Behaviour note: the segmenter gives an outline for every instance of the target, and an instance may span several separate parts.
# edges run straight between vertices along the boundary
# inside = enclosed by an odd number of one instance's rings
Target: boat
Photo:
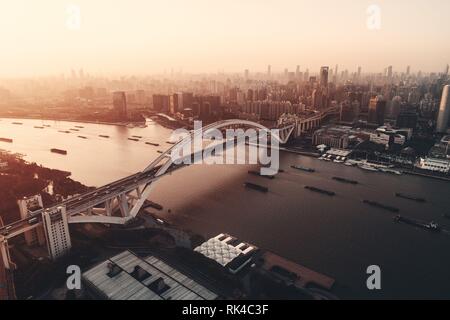
[[[137,138],[141,139],[142,137],[143,136],[133,135],[132,136],[133,138]]]
[[[105,138],[109,138],[109,136],[107,135],[99,135],[99,137]]]
[[[418,197],[417,197],[410,195],[399,193],[395,193],[395,196],[401,198],[411,200],[418,202],[426,202],[426,199]]]
[[[65,150],[60,149],[52,148],[50,151],[54,153],[62,154],[63,155],[67,155],[67,151]]]
[[[305,186],[305,189],[311,190],[311,191],[320,193],[325,194],[331,196],[335,196],[336,194],[336,193],[331,191],[325,190],[310,186]]]
[[[83,139],[87,139],[87,137],[83,136],[78,136],[78,137]]]
[[[166,141],[166,143],[171,145],[175,145],[177,143],[170,141]]]
[[[39,129],[44,129],[44,127],[42,126],[34,126],[34,128]]]
[[[253,175],[258,176],[269,179],[273,179],[276,178],[272,175],[262,175],[259,171],[249,170],[248,173]]]
[[[3,142],[12,143],[13,141],[13,139],[7,138],[0,138],[0,141]]]
[[[269,189],[267,187],[256,184],[249,182],[245,182],[244,185],[247,188],[253,189],[258,191],[263,192],[265,193],[269,191]]]
[[[43,126],[46,127],[51,127],[51,125],[44,124]]]
[[[161,154],[163,153],[163,151],[159,150],[156,151]]]
[[[356,184],[354,185],[358,184],[358,181],[348,179],[340,177],[333,177],[332,179],[337,181],[351,184]]]
[[[390,206],[379,203],[375,201],[367,200],[363,200],[363,203],[386,210],[393,212],[399,212],[399,209],[395,207]]]
[[[298,165],[292,165],[291,168],[292,168],[303,171],[312,173],[315,172],[315,169],[305,167]]]
[[[128,138],[128,140],[135,141],[139,141],[139,139],[133,138]]]
[[[20,122],[12,122],[12,124],[17,125],[21,125],[24,123]]]
[[[398,215],[393,218],[397,222],[401,222],[415,226],[419,227],[423,229],[435,232],[440,232],[442,229],[438,224],[433,221],[429,222],[429,223],[418,220],[405,217],[401,216],[402,215]]]
[[[85,128],[82,126],[75,126],[75,128]]]
[[[353,166],[356,165],[349,162],[348,162],[343,163],[347,166]]]
[[[79,131],[79,129],[73,128],[72,128],[68,130],[75,131]]]
[[[373,172],[378,172],[378,169],[373,167],[369,165],[365,165],[363,164],[364,165],[359,165],[359,169],[360,167],[361,169]]]
[[[57,132],[66,133],[70,133],[70,131],[64,130],[60,130]]]
[[[159,144],[150,142],[146,142],[144,143],[150,145],[155,146],[159,146]]]
[[[380,168],[379,171],[386,173],[394,174],[398,175],[402,175],[402,172],[401,171],[385,168]]]

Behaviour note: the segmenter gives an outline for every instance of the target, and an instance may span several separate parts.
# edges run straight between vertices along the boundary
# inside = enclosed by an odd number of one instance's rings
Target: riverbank
[[[6,225],[20,218],[19,209],[17,204],[17,200],[25,197],[37,194],[41,194],[45,207],[62,200],[62,198],[66,198],[71,195],[88,191],[90,188],[70,178],[71,172],[47,168],[35,163],[30,163],[26,161],[19,155],[0,150],[0,162],[7,164],[0,170],[0,193],[2,197],[0,204],[1,217]],[[51,184],[51,190],[47,187]]]
[[[23,119],[28,120],[52,121],[70,122],[84,124],[82,123],[89,124],[111,125],[114,126],[123,126],[125,127],[130,124],[139,125],[137,124],[142,124],[145,122],[112,122],[98,121],[84,120],[65,118],[62,119],[58,118],[44,118],[28,116],[19,116],[21,117],[14,116],[0,115],[0,120],[3,119],[10,119],[19,120]]]

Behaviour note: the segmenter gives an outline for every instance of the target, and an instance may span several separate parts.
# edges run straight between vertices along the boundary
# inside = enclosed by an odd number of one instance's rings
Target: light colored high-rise
[[[52,260],[55,260],[67,254],[71,247],[71,240],[69,232],[68,224],[65,207],[58,207],[53,210],[45,210],[42,214],[42,219],[46,235],[49,254]]]
[[[446,85],[443,89],[439,111],[437,120],[436,131],[441,133],[445,133],[447,132],[449,128],[450,112],[450,85]]]

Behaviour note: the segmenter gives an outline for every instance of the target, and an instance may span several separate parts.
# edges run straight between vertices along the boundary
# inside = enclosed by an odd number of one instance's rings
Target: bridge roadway
[[[136,190],[141,186],[148,185],[162,177],[182,167],[186,166],[186,164],[174,164],[171,160],[162,165],[160,162],[166,158],[170,158],[170,153],[175,147],[179,147],[189,141],[189,136],[164,152],[143,171],[129,176],[93,190],[63,201],[50,207],[44,208],[33,212],[25,219],[19,220],[8,225],[0,228],[0,235],[8,239],[35,228],[42,223],[42,212],[45,210],[51,210],[61,206],[65,207],[69,222],[71,216],[85,212],[120,195],[129,193]],[[204,133],[211,129],[224,127],[228,125],[233,125],[236,120],[225,120],[208,126],[202,129]],[[227,141],[236,140],[236,136],[232,138],[222,141],[222,151],[234,146],[234,144],[228,144]],[[215,144],[213,143],[199,152],[208,152],[215,148]],[[244,120],[237,120],[241,123],[251,126],[255,124]],[[190,159],[195,161],[196,153],[192,153],[184,158],[193,157]],[[286,141],[292,131],[292,127],[287,127],[289,134],[285,137]],[[266,129],[260,125],[256,124],[257,129]],[[201,131],[191,133],[191,137],[195,134],[201,134]],[[109,217],[113,219],[118,217]]]
[[[96,189],[65,200],[56,204],[56,205],[38,210],[31,213],[29,217],[14,222],[6,226],[0,227],[0,235],[11,238],[19,234],[34,228],[42,221],[42,211],[49,209],[54,209],[60,206],[65,206],[67,215],[70,216],[70,215],[82,212],[103,203],[108,200],[120,194],[133,191],[141,185],[152,182],[166,175],[183,166],[184,165],[172,165],[165,173],[159,176],[155,175],[159,168],[158,166],[147,172],[140,172],[118,180]]]

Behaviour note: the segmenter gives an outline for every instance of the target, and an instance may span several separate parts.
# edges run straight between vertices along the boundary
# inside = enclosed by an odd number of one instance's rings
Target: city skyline
[[[222,3],[200,1],[143,1],[91,2],[81,0],[56,4],[50,0],[33,3],[18,1],[4,5],[0,14],[2,42],[8,49],[0,54],[3,65],[0,77],[21,77],[53,75],[82,67],[96,74],[154,74],[182,70],[188,73],[241,72],[245,69],[263,72],[270,63],[273,72],[287,68],[294,72],[296,65],[309,66],[309,70],[318,70],[322,66],[339,64],[341,70],[352,70],[361,65],[364,72],[381,72],[386,66],[393,65],[396,70],[406,70],[407,66],[412,66],[411,72],[439,72],[444,70],[450,55],[450,44],[445,41],[445,30],[450,30],[450,22],[440,18],[440,12],[448,11],[450,4],[439,1],[398,1],[394,3],[348,0],[339,2],[324,0],[319,2],[295,1],[266,1],[262,3],[251,0]],[[370,27],[369,20],[379,14],[379,26]]]

